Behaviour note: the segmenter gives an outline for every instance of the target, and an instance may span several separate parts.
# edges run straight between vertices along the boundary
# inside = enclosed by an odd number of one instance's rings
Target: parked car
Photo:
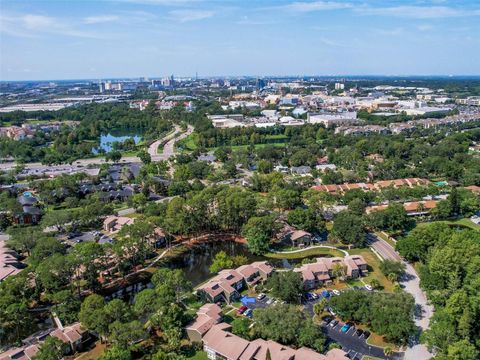
[[[267,305],[271,305],[273,303],[273,299],[269,298],[266,302]]]
[[[338,324],[338,320],[334,320],[336,319],[332,320],[329,324],[330,327],[334,327]]]
[[[333,319],[332,317],[326,316],[327,317],[323,318],[323,320],[327,326]]]
[[[261,300],[265,298],[266,294],[262,293],[260,293],[257,297],[258,300]]]
[[[334,295],[338,295],[336,296],[340,295],[340,291],[336,289],[333,289],[332,291]]]
[[[365,287],[365,289],[369,290],[367,291],[372,291],[373,289],[371,285],[366,284]]]
[[[249,309],[245,311],[244,314],[246,316],[250,318],[253,316],[253,311],[250,309]]]
[[[357,329],[355,333],[359,338],[364,332],[363,330],[359,329]]]
[[[363,333],[365,339],[368,339],[370,337],[371,333],[367,330],[366,329]]]
[[[341,329],[341,332],[346,333],[350,328],[351,327],[347,324],[344,324]]]
[[[328,312],[334,316],[337,314],[333,311],[333,309],[329,307],[327,310],[328,310]]]
[[[237,310],[237,314],[241,315],[242,314],[247,310],[249,310],[247,309],[249,308],[244,305],[243,305]]]

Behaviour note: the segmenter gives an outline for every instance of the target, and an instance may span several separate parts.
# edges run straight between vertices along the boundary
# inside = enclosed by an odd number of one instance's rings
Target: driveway
[[[268,307],[269,305],[267,302],[269,298],[268,295],[261,300],[255,299],[257,300],[253,303],[249,303],[248,302],[247,307],[253,310],[258,309],[262,309]]]

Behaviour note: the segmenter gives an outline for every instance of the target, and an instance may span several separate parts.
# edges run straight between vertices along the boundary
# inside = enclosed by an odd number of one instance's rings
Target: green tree
[[[142,163],[146,165],[151,163],[152,160],[150,155],[147,151],[143,150],[139,152],[138,151],[137,155],[140,159],[142,162]]]
[[[390,276],[392,281],[398,281],[405,271],[406,265],[400,262],[386,259],[380,265],[380,269],[384,275],[390,278]]]
[[[250,329],[251,321],[246,317],[236,317],[232,322],[231,324],[233,333],[243,338],[248,339],[251,337],[251,333]]]
[[[292,271],[284,271],[280,272],[275,272],[268,280],[267,286],[271,289],[271,294],[275,297],[291,303],[297,303],[299,302],[304,291],[303,281],[300,273]]]
[[[143,328],[143,325],[139,321],[135,320],[127,323],[123,323],[117,320],[113,322],[108,326],[109,336],[109,341],[116,346],[122,349],[126,349],[130,346],[146,337],[146,333]]]
[[[113,346],[105,351],[100,357],[99,360],[132,360],[131,352],[127,349],[123,349],[117,346]]]
[[[64,353],[68,350],[68,345],[59,339],[49,335],[41,345],[38,352],[35,356],[35,359],[42,360],[59,360],[63,359]]]
[[[332,235],[337,239],[344,244],[351,245],[355,247],[362,247],[365,243],[366,232],[361,218],[358,216],[348,211],[342,211],[336,215],[332,231]]]
[[[273,216],[262,216],[256,217],[254,216],[249,219],[247,223],[243,226],[242,231],[242,235],[247,239],[248,245],[249,250],[253,253],[259,255],[264,253],[269,250],[270,243],[273,236],[276,228],[275,221]]]

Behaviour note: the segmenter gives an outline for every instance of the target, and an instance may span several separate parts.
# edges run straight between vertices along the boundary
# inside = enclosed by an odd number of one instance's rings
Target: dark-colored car
[[[366,340],[367,339],[370,337],[371,333],[367,330],[365,330],[363,334]]]
[[[333,319],[333,318],[328,316],[324,318],[323,319],[323,320],[327,326]]]
[[[332,320],[329,325],[329,326],[333,327],[337,325],[338,324],[338,320]]]
[[[364,332],[363,330],[359,329],[357,329],[355,333],[359,338]]]

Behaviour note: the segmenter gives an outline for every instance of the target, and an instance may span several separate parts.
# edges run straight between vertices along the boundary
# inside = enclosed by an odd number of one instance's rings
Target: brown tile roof
[[[235,360],[239,359],[242,354],[246,349],[249,346],[250,342],[239,337],[227,331],[230,330],[230,325],[224,323],[220,323],[222,324],[215,325],[207,332],[203,338],[204,344],[208,347],[215,350],[215,352],[229,359],[233,359]]]

